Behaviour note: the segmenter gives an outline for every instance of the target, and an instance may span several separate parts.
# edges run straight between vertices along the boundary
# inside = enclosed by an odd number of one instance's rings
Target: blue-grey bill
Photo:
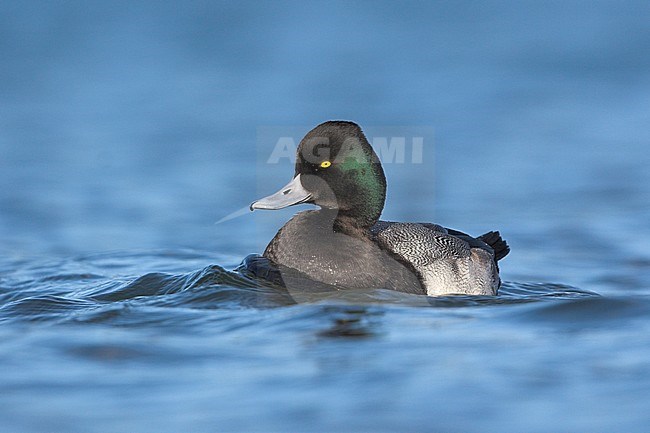
[[[309,201],[312,197],[310,193],[303,187],[300,178],[300,173],[286,185],[277,192],[254,202],[250,206],[251,211],[258,209],[275,210],[302,203]]]

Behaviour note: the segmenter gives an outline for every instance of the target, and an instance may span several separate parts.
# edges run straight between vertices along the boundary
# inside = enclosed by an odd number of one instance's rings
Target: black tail
[[[478,239],[488,244],[494,250],[495,256],[496,261],[503,259],[510,252],[510,248],[504,239],[502,239],[500,233],[497,231],[491,231],[478,237]]]

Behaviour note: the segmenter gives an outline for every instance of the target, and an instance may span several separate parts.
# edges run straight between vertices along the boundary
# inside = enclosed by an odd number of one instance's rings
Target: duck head
[[[345,218],[361,227],[370,227],[378,220],[384,205],[386,192],[386,183],[385,176],[378,157],[368,142],[360,127],[353,122],[341,121],[329,121],[319,125],[310,131],[301,141],[297,150],[295,174],[292,180],[277,192],[254,202],[250,206],[250,210],[261,209],[275,210],[302,203],[311,203],[326,209],[336,209],[338,219]]]

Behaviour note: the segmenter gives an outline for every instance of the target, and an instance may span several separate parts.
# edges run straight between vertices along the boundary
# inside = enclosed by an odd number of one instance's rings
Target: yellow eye
[[[321,169],[322,168],[326,168],[330,167],[332,163],[328,160],[324,161],[320,164]]]

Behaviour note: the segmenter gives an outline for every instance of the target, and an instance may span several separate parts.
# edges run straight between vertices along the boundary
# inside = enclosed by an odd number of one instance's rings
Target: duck
[[[477,237],[432,223],[380,221],[386,198],[386,179],[380,160],[358,124],[350,121],[327,121],[310,130],[300,142],[296,152],[295,172],[291,181],[275,193],[255,201],[250,206],[250,210],[276,210],[304,203],[316,205],[316,209],[297,212],[277,233],[261,255],[280,270],[295,271],[311,280],[341,289],[385,289],[414,294],[433,296],[454,295],[497,295],[501,284],[498,262],[509,253],[510,248],[498,231],[491,231]]]

